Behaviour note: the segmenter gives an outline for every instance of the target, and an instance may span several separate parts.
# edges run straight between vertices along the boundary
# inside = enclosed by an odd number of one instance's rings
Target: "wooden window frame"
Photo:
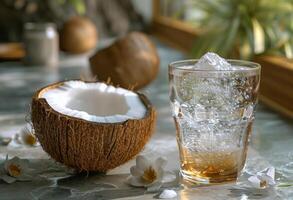
[[[259,99],[270,107],[283,114],[289,117],[289,118],[293,118],[293,61],[281,56],[259,56],[254,59],[254,61],[260,63],[262,67],[261,75],[261,79]],[[160,14],[160,0],[153,0],[153,17],[151,27],[151,33],[163,42],[184,52],[189,53],[193,47],[194,41],[200,33],[201,31],[193,28],[184,22],[167,17]]]

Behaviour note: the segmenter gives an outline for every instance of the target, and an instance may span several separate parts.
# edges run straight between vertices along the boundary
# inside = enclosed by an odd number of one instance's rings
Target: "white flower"
[[[1,165],[0,172],[0,179],[8,183],[12,183],[16,181],[28,181],[32,179],[32,176],[27,173],[31,171],[30,170],[28,167],[28,165],[29,161],[25,159],[21,159],[17,157],[13,157],[13,158],[9,160],[7,155],[6,158],[5,162]]]
[[[248,178],[248,180],[252,186],[256,188],[263,189],[267,188],[276,184],[275,179],[275,169],[274,167],[270,167],[261,172],[257,172],[257,174]]]
[[[136,161],[136,165],[131,167],[130,170],[131,175],[128,178],[128,183],[133,186],[138,187],[146,187],[147,191],[152,192],[157,191],[161,187],[164,175],[164,171],[163,169],[165,166],[167,162],[164,158],[160,157],[156,159],[154,163],[151,163],[148,159],[143,156],[137,156]]]
[[[0,136],[0,145],[2,145],[7,146],[12,140],[12,138],[10,137],[4,137]]]
[[[177,193],[173,190],[166,189],[164,190],[163,191],[159,196],[159,199],[171,199],[176,197],[177,195]]]
[[[34,132],[30,125],[26,125],[25,127],[21,129],[20,134],[16,134],[15,137],[15,139],[18,143],[23,144],[30,146],[37,146],[39,144],[35,135],[34,136]]]

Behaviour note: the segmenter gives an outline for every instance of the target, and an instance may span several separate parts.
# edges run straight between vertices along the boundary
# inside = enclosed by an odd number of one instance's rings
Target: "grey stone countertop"
[[[9,199],[19,200],[24,199],[156,199],[156,193],[147,193],[144,188],[134,188],[125,183],[126,178],[129,174],[129,170],[136,160],[132,160],[106,174],[84,174],[74,175],[68,174],[64,167],[50,159],[40,146],[36,147],[28,147],[20,145],[0,146],[0,163],[5,160],[6,153],[11,157],[16,156],[30,160],[30,165],[35,171],[34,180],[27,182],[17,182],[10,184],[0,181],[0,200]],[[29,118],[29,108],[32,95],[38,89],[48,84],[61,80],[79,78],[81,74],[88,74],[88,66],[87,55],[77,56],[67,56],[63,55],[60,60],[59,68],[49,69],[42,67],[27,67],[18,62],[0,63],[0,136],[11,136],[18,132],[26,123]],[[253,173],[273,165],[276,169],[277,182],[288,183],[293,181],[293,127],[292,120],[284,118],[260,103],[258,106],[245,171]],[[167,65],[171,62],[185,57],[179,52],[156,41],[161,61],[160,72],[155,81],[142,91],[148,96],[158,111],[158,118],[156,132],[144,149],[141,154],[153,159],[159,156],[167,157],[168,162],[166,169],[177,174],[179,169],[178,153],[175,135],[175,129],[169,105],[168,94]],[[179,187],[176,181],[162,187],[173,189],[178,193],[176,199],[198,199],[202,200],[221,199],[237,199],[241,200],[252,199],[293,199],[293,186],[277,187],[264,190],[253,189],[239,184],[231,184],[197,187],[190,189]],[[246,181],[244,174],[239,180]]]

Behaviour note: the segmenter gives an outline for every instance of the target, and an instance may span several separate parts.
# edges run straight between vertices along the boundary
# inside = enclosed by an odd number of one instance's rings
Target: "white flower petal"
[[[161,167],[164,168],[166,166],[167,162],[167,160],[165,158],[161,157],[160,157],[156,159],[154,166],[155,169],[157,169]]]
[[[157,192],[160,188],[162,185],[162,183],[158,181],[154,183],[149,185],[148,187],[147,185],[147,192]]]
[[[164,176],[164,172],[163,168],[160,168],[156,170],[157,176],[156,180],[159,181],[161,181],[162,180]]]
[[[20,134],[17,138],[16,136],[16,141],[20,143],[21,144],[27,145],[30,146],[37,146],[38,144],[38,142],[34,134],[34,131],[30,124],[28,124],[20,130]]]
[[[19,163],[21,159],[18,157],[16,156],[11,159],[7,161],[9,162],[12,163],[17,163],[18,164]]]
[[[10,183],[8,184],[15,182],[16,180],[16,178],[9,176],[5,174],[4,174],[0,176],[0,180],[1,179],[7,183]]]
[[[138,157],[137,155],[136,161],[136,165],[139,169],[143,171],[147,168],[149,167],[150,163],[148,159],[143,156],[139,155]]]
[[[11,159],[4,162],[4,167],[6,171],[8,171],[8,167],[12,164],[19,166],[22,170],[26,170],[28,167],[29,161],[26,159],[20,159],[20,158],[16,156]]]
[[[276,184],[275,180],[270,179],[269,181],[269,185],[272,186],[276,185]]]
[[[275,180],[275,168],[273,167],[269,167],[266,171],[266,173],[265,174],[270,177],[273,179],[271,180]]]
[[[177,197],[177,195],[176,191],[167,189],[163,190],[163,192],[159,195],[159,199],[169,199]]]
[[[264,174],[260,177],[258,178],[262,181],[266,181],[269,185],[275,185],[276,184],[274,180],[275,179],[273,179],[269,176],[265,174]]]
[[[177,176],[172,172],[168,171],[165,171],[164,174],[162,181],[164,183],[168,183],[176,180]]]
[[[21,137],[17,132],[14,136],[14,139],[13,139],[16,143],[17,144],[22,144]]]
[[[130,169],[130,172],[132,176],[142,176],[144,172],[137,167],[136,166],[132,166]]]
[[[137,156],[136,161],[136,166],[132,166],[130,169],[131,176],[129,177],[128,177],[127,181],[130,185],[134,186],[139,187],[143,186],[147,188],[147,191],[152,192],[159,190],[162,184],[162,181],[164,177],[164,172],[163,167],[166,165],[167,161],[163,158],[159,158],[154,161],[156,162],[151,163],[146,157],[139,155],[141,156]],[[152,173],[151,177],[144,177],[144,175],[149,175],[144,173]],[[174,181],[174,176],[170,179]],[[145,180],[149,178],[152,180]],[[168,182],[168,178],[171,178],[169,176],[167,179]]]
[[[32,178],[30,178],[28,179],[29,175],[26,174],[30,171],[29,166],[29,161],[26,159],[21,159],[17,157],[13,157],[13,158],[4,162],[4,168],[3,166],[4,172],[5,174],[9,174],[11,173],[10,169],[9,169],[11,165],[16,165],[19,169],[20,170],[20,174],[15,176],[18,176],[13,178],[16,178],[17,180],[26,181],[28,180]],[[23,176],[22,178],[18,178],[21,176]]]
[[[4,137],[0,136],[0,145],[6,146],[10,144],[9,143],[13,140],[12,139],[11,137]]]
[[[141,179],[142,178],[138,177],[130,176],[129,178],[128,176],[127,182],[131,185],[136,187],[140,187],[144,186],[144,184]]]
[[[261,172],[257,172],[256,175],[256,176],[261,177],[265,174]]]
[[[248,180],[253,187],[257,188],[261,188],[261,185],[260,187],[261,180],[256,176],[252,176],[248,178]]]
[[[266,168],[266,169],[256,173],[256,175],[254,176],[249,177],[248,181],[255,187],[258,188],[262,188],[260,189],[266,188],[270,186],[272,186],[276,184],[275,179],[275,168],[273,167],[268,167],[270,168]]]

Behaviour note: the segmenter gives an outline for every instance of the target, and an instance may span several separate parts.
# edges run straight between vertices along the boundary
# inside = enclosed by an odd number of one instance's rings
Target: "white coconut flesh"
[[[42,93],[39,98],[45,98],[50,107],[56,111],[65,115],[82,119],[93,122],[108,123],[112,123],[123,122],[129,119],[140,119],[144,117],[147,111],[146,107],[136,93],[122,88],[118,88],[102,83],[87,83],[80,81],[67,81],[62,86],[52,89],[50,89]]]

